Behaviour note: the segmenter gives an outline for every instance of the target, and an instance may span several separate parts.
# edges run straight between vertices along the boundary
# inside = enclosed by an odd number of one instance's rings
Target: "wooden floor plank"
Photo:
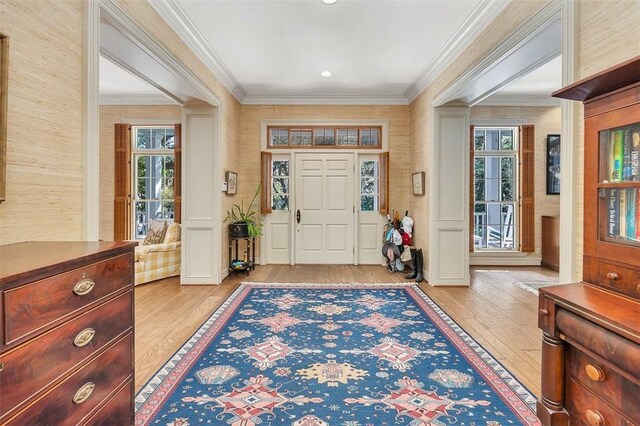
[[[136,391],[167,361],[198,328],[238,287],[241,282],[318,283],[352,283],[357,282],[380,283],[406,282],[402,273],[391,273],[381,266],[323,265],[271,265],[259,267],[247,277],[243,274],[231,276],[218,286],[180,286],[177,276],[135,287],[136,340],[135,345],[136,373],[135,381]],[[541,333],[537,327],[537,297],[513,284],[514,282],[543,281],[558,279],[555,272],[540,267],[504,268],[476,267],[472,269],[472,284],[469,288],[451,287],[433,287],[423,282],[419,287],[464,329],[536,395],[540,393],[540,351]]]

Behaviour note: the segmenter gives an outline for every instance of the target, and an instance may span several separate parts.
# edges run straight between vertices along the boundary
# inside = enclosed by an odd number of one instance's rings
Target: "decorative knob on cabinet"
[[[585,371],[588,377],[593,381],[603,381],[605,378],[605,374],[601,367],[597,365],[589,364],[588,363],[585,367]]]
[[[590,410],[590,409],[586,411],[586,415],[587,421],[590,426],[603,426],[605,425],[605,421],[603,416],[596,410]]]
[[[608,272],[606,276],[608,280],[616,281],[620,279],[619,275],[615,272]]]

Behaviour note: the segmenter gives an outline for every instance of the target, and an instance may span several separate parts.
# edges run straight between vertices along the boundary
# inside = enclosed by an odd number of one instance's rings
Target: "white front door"
[[[354,155],[338,153],[304,153],[295,155],[296,167],[294,224],[296,235],[295,264],[354,264],[354,219],[355,215],[354,196]]]

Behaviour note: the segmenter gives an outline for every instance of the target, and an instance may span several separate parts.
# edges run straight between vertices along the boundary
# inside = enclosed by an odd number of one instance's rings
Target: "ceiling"
[[[317,0],[147,0],[242,103],[374,103],[407,104],[465,48],[503,9],[510,0],[338,0],[337,4],[327,5]],[[321,77],[320,72],[330,70],[334,75],[330,78]]]
[[[509,83],[500,89],[497,93],[483,101],[480,105],[559,105],[561,100],[551,97],[551,94],[562,87],[562,56],[558,56],[553,59],[521,77]]]
[[[142,105],[151,104],[175,104],[177,103],[155,87],[111,61],[103,56],[100,56],[99,65],[99,83],[100,105],[109,105],[138,104]]]

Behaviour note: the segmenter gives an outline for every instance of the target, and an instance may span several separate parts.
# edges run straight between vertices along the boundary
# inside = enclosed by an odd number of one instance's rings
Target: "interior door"
[[[354,196],[354,154],[296,153],[295,210],[294,224],[296,231],[295,260],[296,264],[354,264],[354,219],[355,215]]]

